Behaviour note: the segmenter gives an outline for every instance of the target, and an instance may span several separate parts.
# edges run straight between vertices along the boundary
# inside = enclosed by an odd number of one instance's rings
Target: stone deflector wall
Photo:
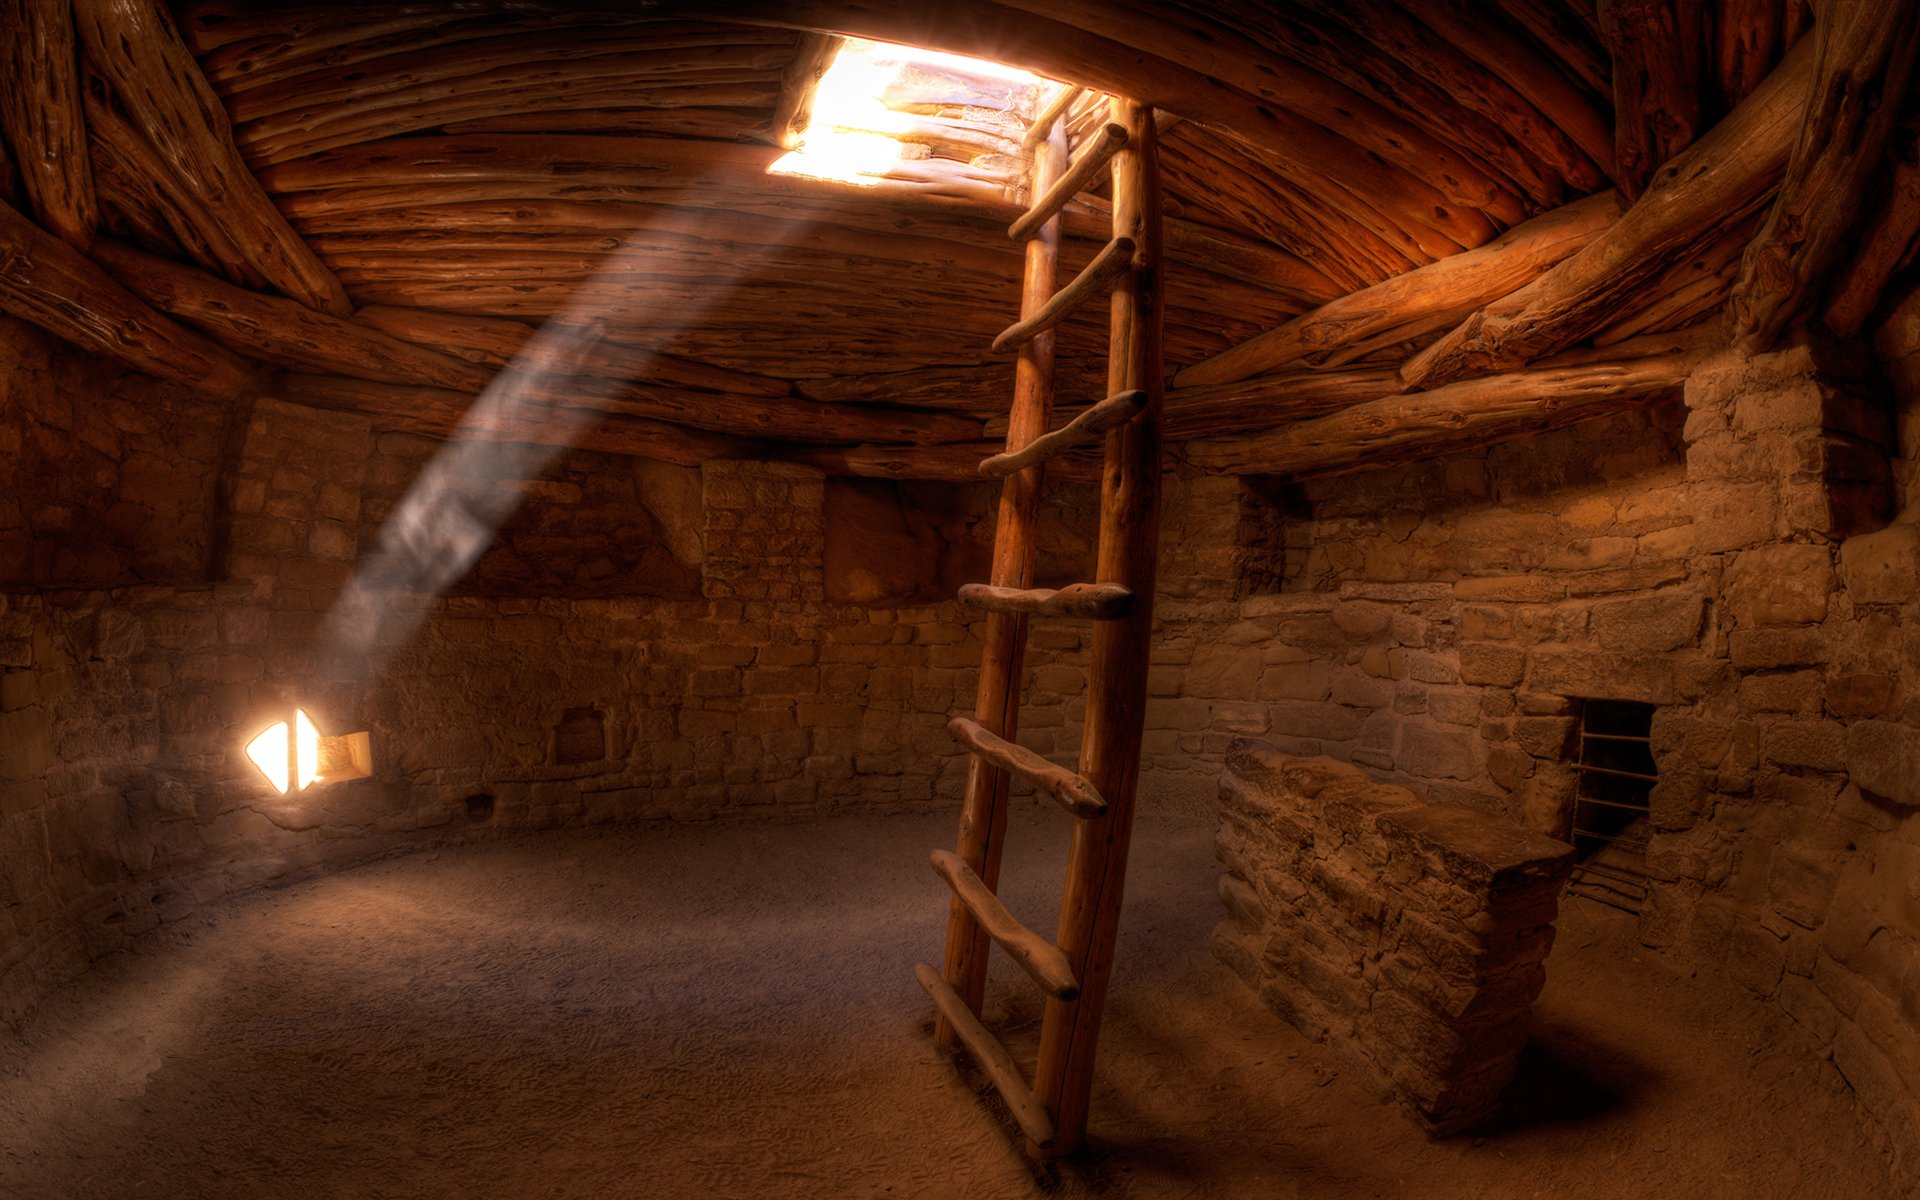
[[[1469,1128],[1493,1114],[1527,1036],[1530,1006],[1543,984],[1560,892],[1573,858],[1569,845],[1458,806],[1432,805],[1404,787],[1377,783],[1357,768],[1323,758],[1291,758],[1256,740],[1236,742],[1221,781],[1221,891],[1229,916],[1215,931],[1215,950],[1277,1011],[1308,1036],[1325,1041],[1378,1093],[1392,1099],[1436,1136]]]

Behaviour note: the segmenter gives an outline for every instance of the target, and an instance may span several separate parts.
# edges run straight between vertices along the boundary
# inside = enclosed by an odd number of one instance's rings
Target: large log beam
[[[253,267],[277,289],[311,308],[343,316],[352,310],[341,284],[293,232],[254,177],[234,143],[226,113],[180,36],[165,6],[157,0],[88,0],[75,5],[76,21],[91,67],[110,83],[118,100],[171,170],[179,187],[208,209],[221,214]]]
[[[1465,376],[1512,369],[1579,342],[1637,307],[1641,289],[1682,257],[1699,252],[1760,207],[1779,181],[1806,108],[1816,62],[1810,44],[1797,45],[1746,102],[1657,172],[1643,197],[1600,237],[1529,284],[1478,311],[1402,367],[1402,378],[1413,388],[1430,389]]]
[[[1903,130],[1892,158],[1892,176],[1881,203],[1855,239],[1859,248],[1831,291],[1823,316],[1824,324],[1839,338],[1848,339],[1858,334],[1877,307],[1888,280],[1912,261],[1920,233],[1920,135],[1920,130],[1910,126]]]
[[[1624,202],[1638,200],[1655,171],[1694,140],[1701,127],[1703,6],[1671,0],[1599,0],[1600,25],[1612,57],[1615,110],[1615,182]]]
[[[408,342],[443,350],[474,363],[503,368],[515,359],[538,330],[532,325],[509,319],[444,313],[414,308],[370,305],[357,311],[354,321]],[[594,375],[648,381],[668,386],[749,396],[784,397],[794,389],[788,381],[709,365],[603,339],[583,351],[579,369]]]
[[[1769,348],[1788,324],[1811,310],[1848,237],[1855,230],[1868,186],[1882,166],[1920,47],[1920,5],[1909,3],[1861,3],[1856,0],[1825,0],[1818,6],[1813,41],[1817,49],[1817,71],[1810,102],[1780,192],[1764,225],[1745,253],[1729,304],[1734,341],[1751,352]]]
[[[271,394],[288,402],[369,415],[383,429],[416,433],[443,440],[455,437],[479,441],[518,443],[605,452],[693,466],[712,458],[749,457],[762,451],[752,441],[619,414],[548,411],[516,405],[474,410],[472,396],[460,392],[391,386],[339,378],[287,374],[271,385]]]
[[[75,248],[85,251],[98,224],[99,214],[87,149],[86,124],[82,104],[71,0],[0,0],[0,107],[0,130],[11,145],[27,203],[41,225]]]
[[[1462,381],[1428,391],[1386,397],[1348,407],[1330,415],[1257,434],[1189,442],[1184,452],[1189,463],[1207,472],[1221,474],[1318,474],[1477,446],[1621,409],[1679,387],[1712,346],[1713,330],[1694,330],[1639,339],[1615,347],[1609,358],[1558,365],[1546,362],[1530,369]]]
[[[690,431],[811,444],[837,444],[867,441],[912,446],[973,441],[981,436],[981,422],[952,414],[896,409],[873,405],[830,406],[810,401],[694,392],[608,378],[544,372],[536,368],[508,382],[522,412],[583,410],[641,419]],[[378,382],[332,375],[287,374],[281,384],[298,392],[282,397],[324,407],[384,412],[401,410],[411,403],[427,411],[444,411],[475,403],[476,395],[470,391]],[[585,355],[574,355],[565,370],[578,371]]]
[[[0,205],[0,309],[25,319],[82,348],[124,362],[146,373],[216,395],[237,396],[257,393],[258,381],[250,367],[215,343],[161,315],[78,252],[9,206]]]
[[[1483,304],[1507,295],[1590,243],[1618,218],[1618,207],[1611,192],[1604,192],[1538,216],[1483,247],[1446,258],[1333,301],[1179,373],[1174,382],[1180,388],[1229,383],[1302,362],[1315,367],[1331,367],[1453,324]]]
[[[494,372],[470,362],[407,342],[363,325],[309,309],[293,300],[251,292],[195,268],[160,258],[103,238],[97,240],[90,256],[129,289],[159,309],[185,321],[241,353],[279,365],[379,381],[474,391],[484,387]]]

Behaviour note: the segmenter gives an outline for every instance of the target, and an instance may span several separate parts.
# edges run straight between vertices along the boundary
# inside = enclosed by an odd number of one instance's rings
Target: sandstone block
[[[1920,522],[1894,525],[1878,531],[1849,538],[1840,547],[1840,577],[1856,603],[1875,604],[1905,604],[1920,598]]]
[[[1680,592],[1637,597],[1594,603],[1590,615],[1590,625],[1595,639],[1602,648],[1612,652],[1630,654],[1659,654],[1697,645],[1705,612],[1706,596],[1696,592]]]
[[[1846,731],[1844,745],[1845,768],[1855,784],[1865,791],[1907,809],[1920,808],[1920,731],[1909,725],[1883,720],[1855,721]]]
[[[1517,684],[1522,678],[1526,660],[1526,651],[1519,647],[1470,642],[1461,646],[1458,652],[1459,674],[1462,683],[1507,687]]]
[[[1723,586],[1730,611],[1739,625],[1747,627],[1817,623],[1825,618],[1835,581],[1831,552],[1825,545],[1780,544],[1749,550],[1734,556],[1723,577]]]

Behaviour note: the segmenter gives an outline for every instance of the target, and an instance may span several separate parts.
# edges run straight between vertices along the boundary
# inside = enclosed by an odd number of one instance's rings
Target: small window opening
[[[1657,777],[1657,766],[1650,747],[1651,705],[1626,701],[1586,700],[1581,705],[1576,771],[1579,778],[1573,804],[1571,837],[1577,857],[1569,893],[1636,914],[1643,909],[1648,893],[1645,859],[1651,827],[1650,794]]]
[[[809,95],[800,98],[795,114],[799,133],[782,141],[792,148],[769,166],[770,174],[798,175],[871,187],[892,176],[923,183],[945,177],[942,172],[913,171],[902,165],[921,160],[948,159],[960,182],[972,177],[982,181],[1006,174],[1006,159],[1016,156],[1027,127],[1056,85],[1022,69],[980,59],[851,37],[842,41]]]

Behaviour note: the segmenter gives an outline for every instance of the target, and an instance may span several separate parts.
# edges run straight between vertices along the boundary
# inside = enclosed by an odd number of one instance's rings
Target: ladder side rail
[[[1137,388],[1148,392],[1149,401],[1136,419],[1107,433],[1096,582],[1125,585],[1136,597],[1128,616],[1094,626],[1080,771],[1109,803],[1106,814],[1074,824],[1057,944],[1066,952],[1082,991],[1076,1001],[1047,1000],[1033,1093],[1054,1120],[1052,1145],[1028,1144],[1034,1155],[1061,1155],[1077,1149],[1084,1137],[1101,1016],[1111,972],[1133,820],[1153,623],[1162,458],[1161,412],[1163,397],[1160,200],[1153,115],[1149,107],[1115,98],[1111,117],[1129,127],[1129,146],[1114,159],[1114,234],[1135,239],[1135,269],[1120,280],[1112,296],[1109,395]]]
[[[1008,740],[1015,739],[1028,617],[1022,612],[987,613],[974,718],[981,727]],[[996,891],[1007,815],[1008,772],[971,754],[955,851],[988,889]],[[1031,586],[1044,463],[1005,478],[997,518],[990,582],[997,586],[1023,589]],[[1006,446],[1016,451],[1049,431],[1053,401],[1054,335],[1048,331],[1020,346]],[[942,977],[971,1012],[978,1013],[983,1002],[991,940],[960,898],[951,899]],[[1026,243],[1021,308],[1023,319],[1039,313],[1051,298],[1056,284],[1062,223],[1056,216]],[[1035,151],[1033,190],[1044,191],[1066,167],[1067,139],[1064,121],[1056,119],[1052,130]],[[943,1013],[936,1021],[935,1042],[951,1048],[958,1038],[954,1025]]]

